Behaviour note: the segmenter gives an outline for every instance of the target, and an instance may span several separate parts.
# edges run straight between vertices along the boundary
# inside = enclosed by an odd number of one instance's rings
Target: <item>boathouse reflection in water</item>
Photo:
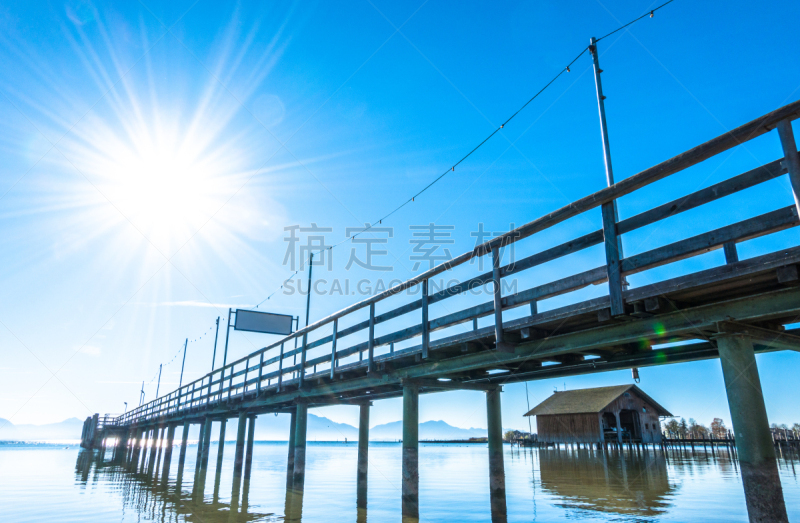
[[[669,483],[665,455],[660,452],[621,453],[617,452],[599,452],[591,450],[567,450],[551,448],[539,450],[541,486],[548,493],[563,500],[559,505],[568,509],[580,509],[642,517],[657,516],[664,513],[669,505],[669,499],[677,488]]]

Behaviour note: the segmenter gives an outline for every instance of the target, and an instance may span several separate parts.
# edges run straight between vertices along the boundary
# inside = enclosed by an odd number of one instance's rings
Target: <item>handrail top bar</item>
[[[435,276],[475,258],[491,253],[494,249],[508,245],[547,229],[582,213],[602,205],[699,163],[726,150],[751,140],[774,129],[781,120],[791,121],[800,117],[800,100],[797,100],[675,156],[560,208],[488,241],[450,260],[444,262],[391,288],[355,303],[294,332],[278,341],[215,370],[177,389],[181,390],[234,366],[290,340],[307,334],[335,320],[411,288]],[[129,412],[130,416],[161,399],[157,398]]]

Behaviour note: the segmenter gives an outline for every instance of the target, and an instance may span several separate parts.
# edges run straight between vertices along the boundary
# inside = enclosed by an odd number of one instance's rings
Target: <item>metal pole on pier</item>
[[[220,318],[219,315],[216,321],[216,328],[214,346],[212,360],[212,369],[211,367],[212,373],[214,369],[216,353],[218,337],[219,325]]]
[[[225,367],[227,359],[227,354],[229,337],[231,316],[232,314],[232,310],[233,309],[229,308],[227,324],[226,325],[226,336],[224,352],[223,361],[223,367]]]
[[[308,273],[308,280],[307,299],[305,321],[305,326],[309,326],[310,306],[312,278],[313,254],[312,252],[309,256]],[[299,372],[299,382],[298,387],[302,389],[305,375],[306,349],[308,336],[304,333],[301,350],[301,364]],[[363,354],[359,351],[359,355]],[[295,336],[295,341],[298,339]]]
[[[616,200],[612,201],[601,206],[608,273],[609,292],[612,316],[619,316],[624,314],[624,305],[622,297],[622,290],[625,283],[621,275],[620,261],[623,257],[621,239],[617,236],[616,223],[619,221]],[[594,73],[600,121],[604,160],[607,182],[607,186],[614,186],[614,181],[604,102],[606,98],[603,94],[600,74],[603,72],[599,65],[599,58],[597,50],[597,38],[591,37],[589,49],[593,59],[594,67]]]
[[[160,364],[159,367],[159,373],[158,377],[157,386],[156,398],[160,397],[159,396],[160,385],[160,381],[162,370],[162,368],[163,364]]]
[[[184,370],[185,364],[186,353],[188,344],[188,338],[186,338],[185,342],[183,359],[179,383],[179,389],[181,388],[182,384],[182,378]]]
[[[603,148],[607,185],[610,186],[614,184],[613,170],[612,168],[607,126],[604,103],[605,97],[603,94],[600,74],[604,71],[599,67],[599,58],[597,50],[597,41],[595,37],[591,37],[589,49],[593,58],[594,70],[594,74],[598,103],[601,131],[601,136]],[[616,214],[615,208],[615,218],[619,218]]]
[[[312,274],[313,256],[312,252],[309,257],[308,285],[307,301],[306,308],[305,326],[307,327],[309,325],[310,303],[311,294]]]

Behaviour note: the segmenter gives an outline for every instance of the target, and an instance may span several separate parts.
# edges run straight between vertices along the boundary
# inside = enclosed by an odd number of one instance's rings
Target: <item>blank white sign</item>
[[[292,327],[293,317],[289,315],[285,315],[237,309],[235,318],[234,329],[238,330],[272,334],[287,335],[292,333]]]

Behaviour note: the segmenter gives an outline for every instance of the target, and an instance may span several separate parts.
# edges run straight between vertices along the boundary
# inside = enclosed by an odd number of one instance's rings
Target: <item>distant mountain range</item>
[[[442,420],[437,421],[428,421],[419,424],[419,440],[444,440],[467,439],[474,437],[487,437],[487,429],[473,428],[466,429],[452,426]],[[378,425],[370,429],[370,440],[397,440],[402,438],[402,421],[397,421],[385,424]]]
[[[79,440],[84,422],[76,418],[70,418],[59,423],[43,425],[15,425],[7,420],[0,418],[0,441],[50,441]],[[354,441],[358,439],[358,429],[352,425],[335,422],[327,418],[309,414],[308,419],[307,440],[312,441]],[[422,422],[419,426],[419,440],[444,440],[467,439],[473,437],[486,437],[487,429],[473,428],[466,429],[452,426],[442,420]],[[256,425],[256,440],[287,441],[289,432],[289,416],[281,416],[261,415]],[[395,421],[370,428],[370,441],[396,441],[402,439],[402,421]],[[226,440],[235,439],[237,419],[228,420],[226,428]],[[189,439],[197,439],[198,427],[194,425]],[[218,432],[214,427],[212,439],[216,439]]]
[[[5,419],[0,418],[0,441],[51,441],[80,440],[83,427],[83,420],[76,418],[70,418],[58,423],[40,425],[24,424],[16,425]]]

